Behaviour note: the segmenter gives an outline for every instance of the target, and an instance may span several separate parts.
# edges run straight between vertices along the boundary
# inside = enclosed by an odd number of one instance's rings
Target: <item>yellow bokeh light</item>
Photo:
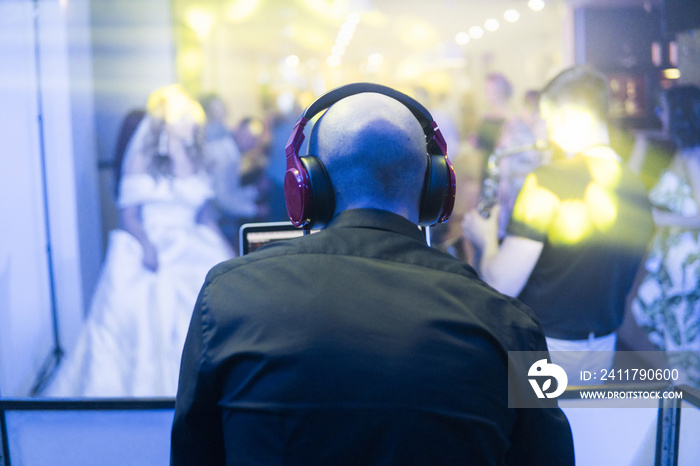
[[[672,79],[670,80],[680,79],[681,75],[681,73],[679,69],[673,68],[668,68],[670,69],[665,69],[663,70],[663,74],[666,79]]]
[[[257,137],[261,136],[263,133],[264,129],[264,125],[262,121],[260,120],[254,119],[249,123],[248,128],[249,132],[253,135]]]
[[[215,20],[215,16],[206,11],[199,8],[190,8],[185,14],[185,22],[195,33],[199,40],[206,39],[210,33]]]
[[[580,200],[566,200],[561,202],[558,209],[549,231],[549,240],[553,243],[575,244],[580,241],[590,233],[593,226],[588,213],[588,208],[585,202]]]
[[[618,212],[618,204],[616,195],[612,192],[602,188],[599,184],[593,182],[588,185],[586,190],[584,199],[587,207],[588,213],[595,227],[599,231],[607,231],[614,223],[617,218]]]
[[[186,93],[182,86],[178,84],[173,84],[156,90],[149,97],[147,101],[147,110],[149,114],[155,118],[160,118],[170,124],[176,123],[181,120],[187,118],[199,124],[203,124],[205,120],[205,114],[200,104]]]
[[[595,182],[606,189],[613,189],[618,186],[622,175],[622,166],[609,158],[610,148],[603,146],[586,149],[585,153],[590,157],[586,158],[590,173]],[[596,155],[600,152],[600,156]]]
[[[204,59],[202,53],[198,48],[191,47],[181,51],[178,58],[179,58],[180,66],[184,74],[188,76],[198,75],[203,65]]]
[[[531,174],[526,178],[513,210],[513,219],[526,225],[540,233],[546,233],[549,241],[553,244],[575,244],[587,238],[596,232],[604,232],[610,230],[615,224],[619,217],[620,202],[615,190],[618,185],[621,174],[619,163],[609,160],[592,158],[587,161],[592,168],[593,178],[587,185],[582,198],[559,199],[552,191],[540,186],[536,174]]]
[[[235,0],[227,7],[225,16],[228,21],[236,23],[245,21],[255,12],[261,0]]]
[[[531,174],[526,179],[517,202],[514,207],[513,216],[515,219],[531,226],[541,233],[546,231],[560,202],[556,195],[547,189],[539,186],[536,176]]]
[[[326,18],[326,19],[335,20],[344,19],[349,13],[349,2],[326,0],[303,0],[302,3],[304,3],[309,10]]]

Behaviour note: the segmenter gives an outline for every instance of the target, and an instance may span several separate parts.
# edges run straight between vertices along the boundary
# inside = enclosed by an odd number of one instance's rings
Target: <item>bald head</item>
[[[409,109],[399,102],[385,95],[373,93],[363,93],[344,98],[330,107],[314,126],[310,139],[309,153],[318,156],[325,166],[334,188],[336,200],[336,212],[354,208],[374,208],[391,211],[417,222],[420,198],[423,186],[427,162],[426,143],[422,128]]]

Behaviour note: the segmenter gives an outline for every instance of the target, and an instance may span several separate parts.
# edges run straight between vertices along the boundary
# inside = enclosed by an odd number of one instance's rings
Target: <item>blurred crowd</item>
[[[163,298],[162,283],[177,284],[182,269],[191,269],[185,276],[194,283],[191,292],[177,303],[182,318],[165,317],[172,308],[156,319],[136,319],[125,324],[126,332],[143,336],[142,357],[178,360],[177,351],[181,344],[197,292],[210,265],[238,254],[238,230],[244,223],[288,220],[284,200],[285,144],[303,107],[292,93],[281,94],[267,115],[246,115],[232,122],[230,106],[217,92],[194,98],[178,85],[156,90],[145,107],[125,114],[116,150],[114,169],[123,230],[137,240],[125,246],[110,238],[109,248],[131,248],[137,260],[113,267],[109,250],[103,273],[92,307],[93,333],[112,332],[109,315],[153,313],[136,302],[127,310],[120,300],[110,301],[110,293],[119,293],[124,283],[122,268],[148,272],[144,276],[160,276],[153,289],[141,292],[144,303]],[[683,361],[676,361],[687,382],[700,386],[700,240],[700,91],[692,85],[662,92],[658,99],[659,130],[635,131],[616,128],[624,137],[610,143],[623,161],[643,181],[654,209],[656,233],[630,296],[625,320],[631,336],[618,341],[618,348],[690,351]],[[510,80],[500,72],[486,75],[483,95],[486,105],[476,123],[467,128],[464,121],[475,116],[459,114],[463,110],[443,95],[431,95],[425,88],[415,87],[413,96],[429,108],[448,142],[448,152],[457,174],[457,193],[454,213],[448,222],[431,227],[431,245],[459,258],[479,271],[482,251],[464,230],[464,216],[477,209],[483,217],[496,214],[498,240],[503,240],[518,195],[529,174],[561,156],[551,144],[539,104],[539,90],[531,89],[516,97]],[[174,395],[176,369],[156,376],[169,378],[167,384],[132,386],[134,359],[113,362],[116,372],[123,375],[117,391],[95,385],[93,392],[125,396],[143,394]],[[188,229],[179,247],[186,249],[200,243],[210,260],[200,260],[195,276],[191,272],[192,253],[172,252],[174,237],[155,241],[150,235],[163,235],[156,222],[164,222],[165,230]],[[120,344],[133,349],[133,336],[121,342],[117,336],[113,347],[91,347],[86,336],[77,352],[114,352]],[[71,382],[64,392],[76,395],[91,393],[89,384]],[[75,378],[92,378],[83,360],[69,368]],[[172,213],[183,214],[191,219],[172,224]],[[207,229],[193,235],[192,224]],[[151,348],[161,344],[164,351]],[[165,212],[155,212],[169,204]]]

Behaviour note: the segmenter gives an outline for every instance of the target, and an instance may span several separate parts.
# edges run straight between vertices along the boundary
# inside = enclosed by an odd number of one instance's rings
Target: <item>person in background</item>
[[[274,243],[211,269],[195,308],[184,351],[171,437],[171,465],[275,464],[392,465],[456,464],[485,465],[570,465],[574,463],[572,435],[566,417],[556,405],[537,409],[509,408],[508,351],[547,351],[544,337],[531,310],[485,285],[467,264],[429,246],[417,223],[431,224],[450,215],[450,167],[428,110],[410,98],[383,86],[361,83],[333,90],[303,115],[310,120],[328,106],[311,131],[307,163],[314,168],[313,199],[329,201],[313,205],[308,228],[322,228],[316,233]],[[424,188],[429,159],[436,184]],[[297,152],[301,126],[289,139]],[[295,202],[288,202],[290,217],[296,218]],[[288,189],[288,199],[297,199],[298,191]]]
[[[486,165],[476,206],[482,216],[489,216],[494,205],[498,205],[498,240],[500,241],[506,236],[506,228],[510,220],[514,203],[527,175],[550,158],[549,151],[546,147],[546,134],[542,133],[544,123],[539,114],[539,110],[535,111],[532,106],[538,106],[539,92],[528,91],[525,95],[521,112],[504,121],[498,139],[492,152],[485,161]],[[474,246],[474,266],[478,269],[482,251]]]
[[[498,172],[498,203],[499,207],[498,218],[498,237],[500,241],[505,235],[507,225],[510,220],[514,204],[526,177],[547,159],[546,152],[541,145],[542,141],[538,139],[526,122],[519,118],[513,118],[504,123],[502,132],[494,150],[500,155],[495,168]],[[485,176],[490,176],[488,166]]]
[[[474,147],[482,153],[485,160],[494,150],[503,130],[503,125],[513,116],[513,112],[511,108],[511,100],[513,93],[513,87],[510,81],[504,74],[497,72],[487,74],[486,78],[484,91],[487,107],[478,129],[477,134],[471,137],[471,142]]]
[[[553,361],[566,369],[572,384],[582,370],[598,371],[612,367],[616,342],[616,331],[622,322],[627,298],[651,237],[653,228],[650,205],[643,185],[610,146],[607,128],[607,82],[604,77],[586,66],[576,66],[563,71],[547,84],[541,95],[542,115],[546,122],[550,142],[563,156],[539,167],[527,177],[515,203],[505,238],[498,242],[496,214],[485,220],[474,210],[464,217],[463,226],[465,234],[481,247],[482,253],[479,270],[485,281],[507,295],[517,297],[537,314],[544,330]]]
[[[118,201],[122,226],[110,233],[106,256],[87,319],[75,345],[58,367],[58,371],[43,395],[58,397],[165,397],[175,396],[181,353],[193,305],[207,271],[213,266],[231,257],[233,253],[219,229],[211,202],[213,195],[203,149],[203,128],[205,117],[201,106],[178,85],[170,85],[152,92],[147,103],[147,114],[140,122],[130,142],[124,159]]]
[[[269,221],[285,221],[289,219],[286,211],[284,193],[284,176],[286,168],[286,160],[285,147],[289,136],[296,121],[296,117],[300,110],[298,100],[292,91],[280,93],[276,100],[276,109],[267,116],[267,123],[271,135],[267,168],[265,174],[268,183],[267,200]]]
[[[122,174],[123,164],[129,143],[144,117],[148,113],[143,109],[137,108],[129,111],[124,117],[117,137],[117,141],[115,149],[115,155],[113,161],[114,174],[115,196],[119,198],[119,190]]]
[[[534,136],[535,140],[547,141],[547,134],[546,123],[542,118],[539,106],[540,92],[534,89],[530,89],[523,94],[522,108],[519,114],[519,119],[523,121],[528,127]]]
[[[445,140],[448,154],[455,170],[459,175],[457,179],[457,189],[460,193],[455,199],[454,211],[464,213],[464,202],[470,201],[462,195],[465,191],[463,183],[470,174],[465,173],[465,165],[471,161],[471,157],[464,157],[461,151],[461,140],[457,115],[458,113],[453,107],[455,99],[450,99],[445,92],[429,92],[426,87],[418,86],[413,90],[416,100],[424,103],[435,120],[440,122],[440,130]],[[431,245],[458,257],[465,257],[466,253],[462,250],[461,237],[461,229],[458,221],[454,221],[455,215],[451,220],[430,227],[430,237]]]
[[[269,189],[269,180],[265,177],[265,172],[269,163],[269,157],[271,137],[270,129],[261,118],[253,117],[244,117],[238,123],[234,129],[233,133],[235,141],[241,152],[242,157],[241,168],[241,186],[253,186],[258,191],[257,202],[257,214],[253,217],[242,218],[241,223],[266,221],[269,217],[268,195]]]
[[[220,213],[218,224],[232,246],[238,245],[238,230],[242,219],[258,217],[258,202],[259,192],[255,186],[243,186],[242,182],[243,158],[234,134],[227,124],[228,110],[222,98],[216,94],[208,94],[199,100],[206,113],[205,136],[205,153],[208,160],[212,165],[210,169],[215,196],[215,200]]]
[[[683,85],[667,89],[662,95],[660,116],[664,126],[678,148],[669,168],[663,171],[656,185],[650,190],[649,196],[652,203],[656,229],[650,252],[645,263],[646,273],[631,303],[631,310],[638,324],[647,334],[650,340],[657,348],[666,351],[669,364],[680,371],[680,378],[676,383],[688,383],[700,389],[700,88],[693,85]]]

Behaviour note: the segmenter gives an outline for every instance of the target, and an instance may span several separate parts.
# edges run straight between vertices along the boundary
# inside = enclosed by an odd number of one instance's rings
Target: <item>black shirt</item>
[[[531,311],[516,300],[502,296],[482,282],[468,265],[426,245],[423,234],[408,219],[383,211],[365,209],[341,212],[325,230],[304,237],[277,243],[217,266],[209,273],[197,303],[184,350],[172,437],[172,464],[338,465],[387,464],[461,464],[480,465],[573,464],[573,445],[568,421],[559,409],[508,409],[508,350],[546,350],[545,338]]]
[[[545,243],[539,259],[519,296],[520,300],[535,311],[548,337],[573,340],[586,339],[590,331],[601,335],[615,331],[620,326],[624,313],[626,299],[653,232],[653,222],[650,205],[643,184],[623,162],[579,155],[570,159],[561,159],[539,168],[528,177],[516,201],[506,234],[528,238]]]

